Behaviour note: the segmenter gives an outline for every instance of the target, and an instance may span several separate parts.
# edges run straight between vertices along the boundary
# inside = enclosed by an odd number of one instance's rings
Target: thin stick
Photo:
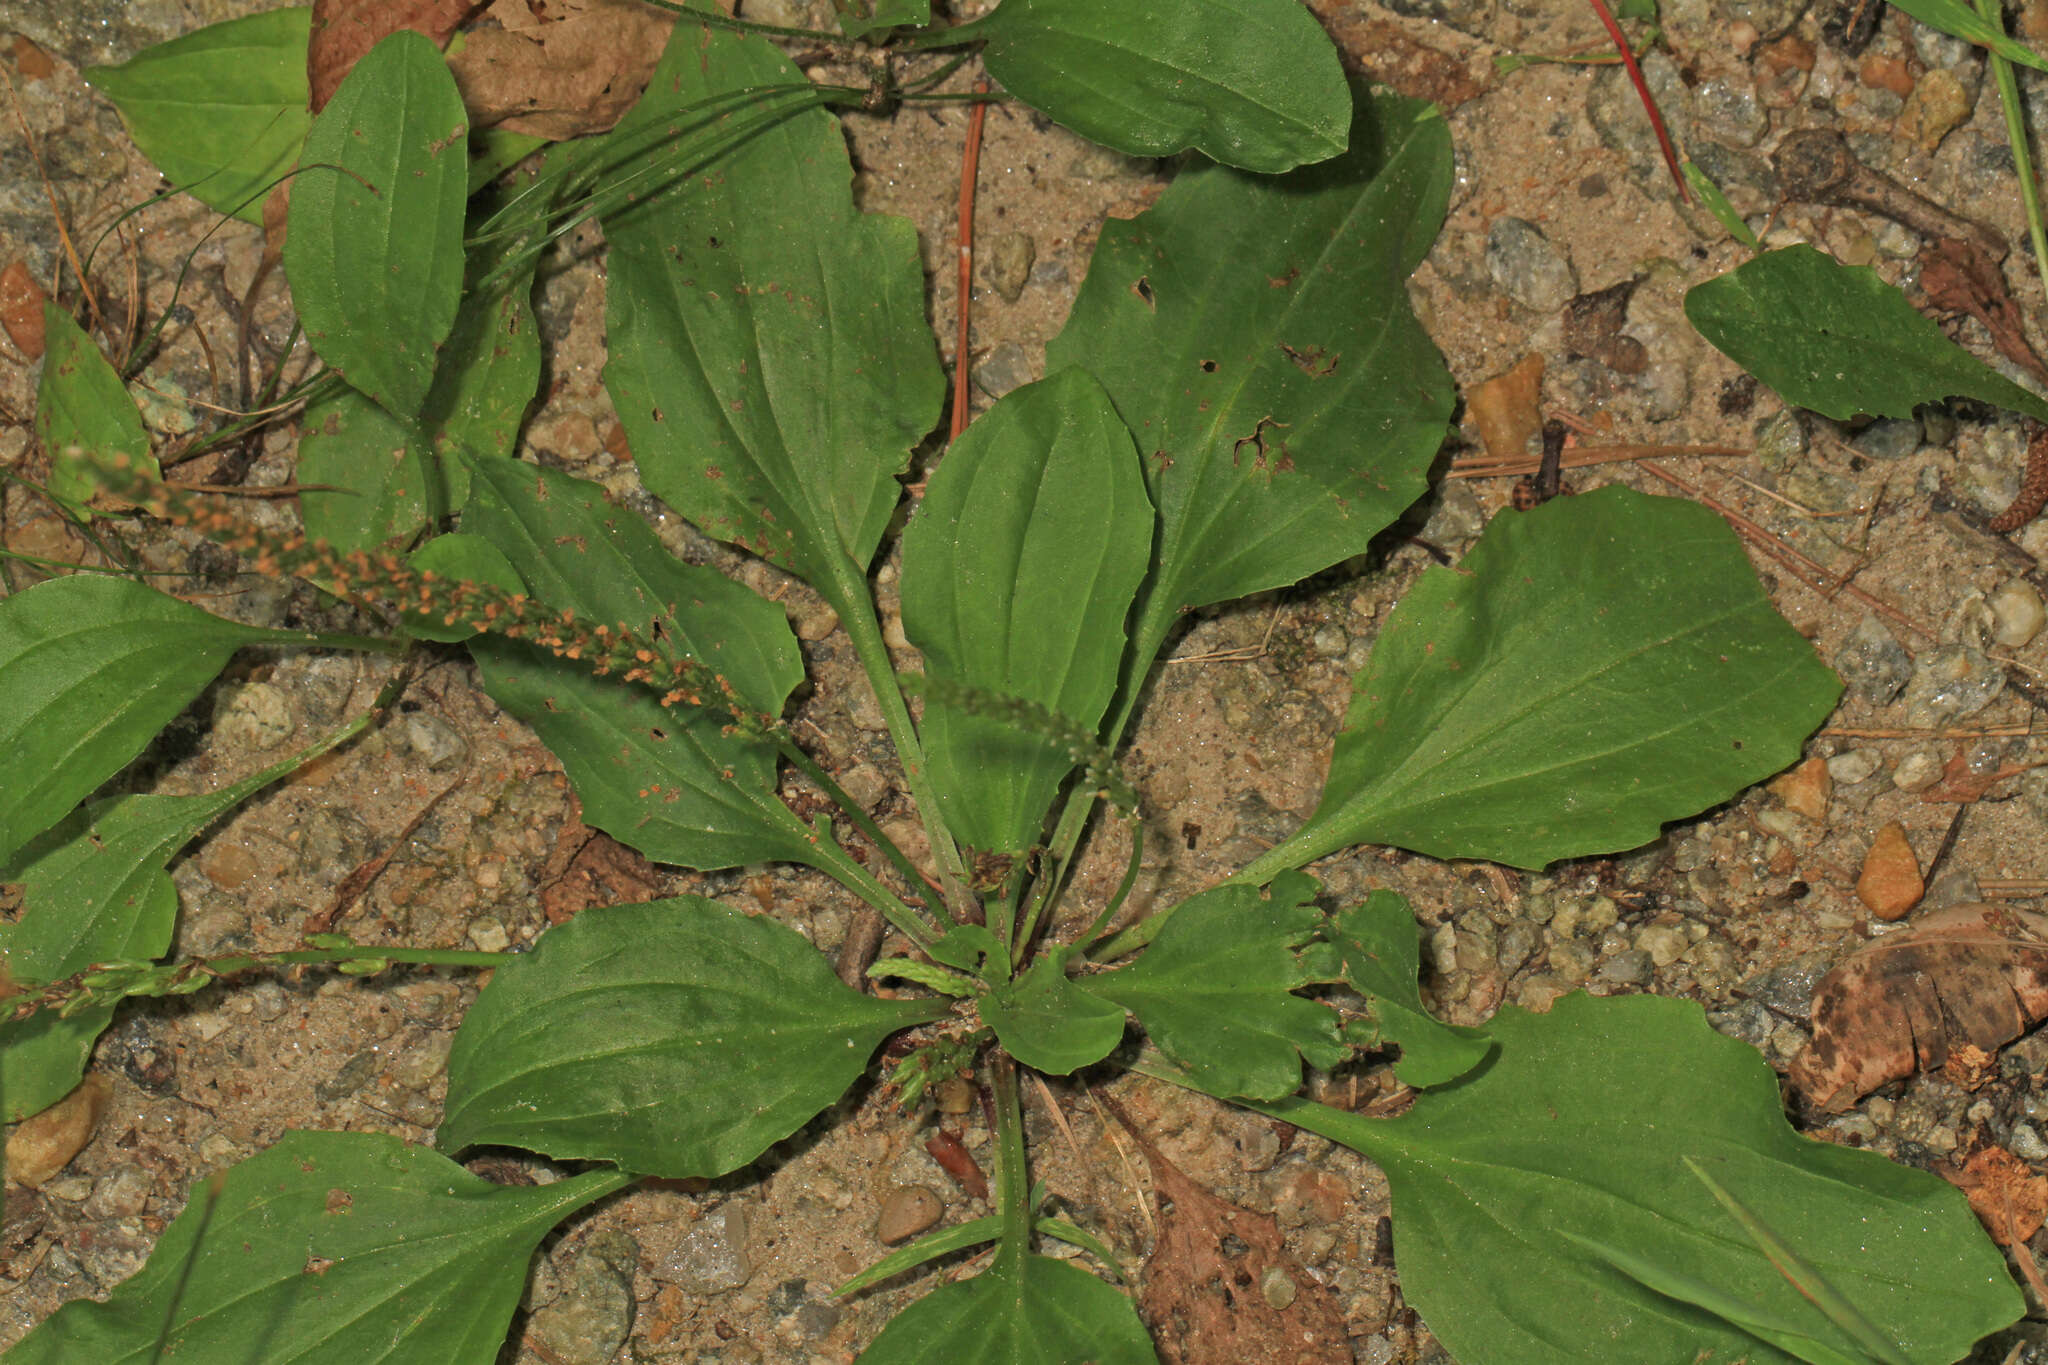
[[[973,223],[977,169],[987,104],[976,102],[970,113],[963,155],[958,205],[958,260],[956,361],[949,440],[957,440],[968,424],[969,386],[972,365],[970,344],[973,261]],[[976,94],[989,90],[986,80],[976,81]]]
[[[1657,105],[1648,88],[1639,66],[1622,30],[1603,0],[1589,0],[1590,4],[1606,29],[1615,45],[1630,79],[1648,115],[1669,173],[1677,188],[1681,202],[1691,205],[1692,198],[1679,164],[1679,158]]]
[[[1560,468],[1576,468],[1609,463],[1673,457],[1746,457],[1753,453],[1752,448],[1727,445],[1657,445],[1622,443],[1609,445],[1573,446],[1562,453]],[[1450,477],[1470,479],[1528,475],[1537,472],[1541,463],[1538,457],[1512,457],[1503,459],[1480,455],[1455,460],[1449,471]]]

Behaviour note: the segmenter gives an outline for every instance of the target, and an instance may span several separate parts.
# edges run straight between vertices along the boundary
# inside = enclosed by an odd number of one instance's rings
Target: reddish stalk
[[[973,221],[977,167],[987,103],[978,101],[972,106],[964,148],[958,206],[958,306],[956,356],[949,440],[957,440],[968,423],[969,381],[971,370],[970,334],[973,261]],[[987,80],[976,80],[975,93],[985,93],[989,88]]]
[[[1605,27],[1616,47],[1623,65],[1646,110],[1668,170],[1677,188],[1682,202],[1690,204],[1692,199],[1681,169],[1678,156],[1656,103],[1648,88],[1628,41],[1604,0],[1588,0],[1591,6]]]

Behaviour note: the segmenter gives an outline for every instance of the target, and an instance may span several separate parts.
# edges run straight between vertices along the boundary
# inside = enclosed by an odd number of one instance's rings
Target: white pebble
[[[2044,609],[2043,597],[2032,585],[2022,580],[2015,579],[2001,586],[1991,598],[1990,605],[1994,621],[1992,637],[2000,645],[2010,647],[2025,646],[2039,633],[2048,614]]]

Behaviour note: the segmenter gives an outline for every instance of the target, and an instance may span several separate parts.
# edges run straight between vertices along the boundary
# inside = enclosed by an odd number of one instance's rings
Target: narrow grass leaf
[[[1149,563],[1154,519],[1130,436],[1099,384],[1082,371],[1070,369],[1006,395],[955,442],[928,482],[925,499],[903,536],[902,613],[905,633],[924,655],[927,677],[1040,704],[1093,733],[1117,685],[1130,605]],[[1045,811],[1075,760],[1066,750],[997,717],[932,698],[919,731],[947,825],[963,842],[987,851],[1022,852],[1038,839]]]
[[[1352,100],[1335,46],[1298,0],[1132,0],[1112,5],[1093,0],[1006,0],[987,18],[947,35],[950,41],[985,40],[985,67],[1015,96],[1082,136],[1128,154],[1158,157],[1193,148],[1221,164],[1274,174],[1344,152]]]
[[[84,68],[84,79],[112,100],[136,145],[172,183],[209,206],[259,226],[265,187],[294,167],[311,123],[306,62],[310,9],[291,6],[216,23],[145,50],[126,64]]]
[[[1924,24],[1950,35],[1989,49],[2010,61],[2039,70],[2048,70],[2048,61],[2006,33],[2000,25],[1989,20],[1961,0],[1891,0],[1893,7]]]
[[[1901,292],[1867,267],[1848,267],[1810,246],[1798,245],[1768,252],[1688,291],[1685,315],[1704,338],[1789,402],[1841,421],[1858,415],[1908,417],[1918,405],[1964,395],[2048,421],[2048,401],[2007,379],[1949,339],[1936,323],[1912,307]]]
[[[125,455],[135,468],[154,477],[160,472],[136,404],[118,374],[93,340],[54,300],[43,303],[43,323],[46,346],[44,366],[37,389],[35,428],[38,441],[51,460],[49,494],[75,513],[83,512],[96,486],[89,467],[70,457],[73,450],[102,460]]]
[[[914,228],[905,220],[855,211],[844,135],[836,117],[816,107],[811,82],[770,43],[711,29],[680,21],[646,95],[610,137],[624,145],[645,145],[647,131],[671,124],[680,133],[703,126],[702,108],[719,108],[710,125],[729,149],[680,178],[665,146],[630,159],[620,170],[666,186],[606,215],[609,356],[604,375],[646,487],[699,526],[796,571],[847,611],[901,492],[895,478],[937,419],[944,390],[924,312],[924,285]]]
[[[1348,153],[1339,159],[1277,178],[1210,167],[1183,172],[1152,209],[1133,220],[1106,222],[1068,325],[1047,350],[1050,367],[1079,366],[1101,380],[1136,440],[1160,523],[1155,580],[1147,587],[1134,633],[1141,658],[1149,661],[1183,610],[1290,583],[1359,552],[1426,488],[1426,469],[1445,438],[1453,391],[1441,359],[1411,311],[1405,283],[1441,227],[1452,171],[1450,138],[1440,114],[1422,102],[1379,94],[1360,96]]]
[[[505,1144],[565,1159],[612,1161],[641,1174],[678,1178],[721,1175],[742,1167],[832,1103],[863,1072],[876,1047],[891,1033],[944,1015],[946,1002],[880,1000],[846,988],[814,945],[790,928],[694,896],[588,910],[543,937],[532,954],[509,958],[467,1014],[449,1058],[449,1091],[438,1146],[451,1153],[479,1144]]]
[[[9,862],[33,836],[48,828],[136,755],[215,675],[239,646],[262,642],[303,642],[304,636],[249,627],[216,617],[130,580],[84,574],[49,580],[0,601],[0,711],[0,821],[0,865]]]
[[[991,990],[980,1002],[980,1016],[1016,1061],[1047,1074],[1064,1075],[1101,1060],[1117,1046],[1125,1031],[1124,1008],[1084,989],[1066,975],[1066,967],[1075,950],[1068,948],[1043,953],[1020,976]]]
[[[1083,1360],[1095,1365],[1152,1365],[1158,1358],[1129,1296],[1072,1264],[1037,1255],[999,1255],[987,1270],[971,1280],[942,1285],[894,1317],[861,1356],[863,1365],[955,1365],[968,1360],[980,1365],[1072,1365]]]
[[[1084,980],[1085,989],[1132,1011],[1156,1046],[1218,1095],[1276,1098],[1300,1086],[1302,1060],[1328,1068],[1350,1055],[1338,1035],[1337,1017],[1331,1009],[1292,993],[1316,979],[1298,951],[1313,939],[1322,917],[1310,902],[1317,885],[1306,875],[1291,872],[1276,880],[1268,894],[1246,885],[1222,885],[1181,902],[1151,945],[1131,965]]]
[[[1597,998],[1575,993],[1540,1016],[1509,1006],[1488,1025],[1500,1049],[1486,1065],[1456,1083],[1422,1092],[1407,1115],[1383,1122],[1295,1099],[1256,1107],[1366,1154],[1392,1183],[1402,1290],[1445,1346],[1461,1360],[1513,1360],[1519,1365],[1575,1365],[1586,1360],[1679,1360],[1717,1365],[1797,1358],[1760,1342],[1751,1325],[1776,1323],[1818,1342],[1841,1341],[1833,1325],[1736,1226],[1686,1163],[1695,1160],[1769,1211],[1773,1227],[1914,1365],[1947,1365],[2024,1310],[2006,1264],[1954,1186],[1871,1153],[1806,1140],[1785,1122],[1776,1075],[1752,1048],[1712,1030],[1696,1003],[1646,996]],[[1713,1287],[1748,1307],[1740,1321],[1647,1284],[1600,1250],[1614,1247],[1663,1273]]]
[[[1483,1029],[1448,1025],[1438,1020],[1424,1007],[1417,985],[1420,959],[1418,926],[1407,900],[1395,892],[1375,889],[1361,905],[1334,914],[1323,936],[1335,951],[1343,981],[1368,998],[1371,1022],[1347,1030],[1348,1039],[1362,1045],[1397,1044],[1402,1052],[1394,1068],[1400,1081],[1418,1088],[1444,1084],[1468,1072],[1492,1052],[1492,1041]]]
[[[593,1171],[535,1187],[493,1185],[431,1151],[377,1133],[291,1132],[267,1150],[229,1169],[209,1221],[203,1187],[163,1234],[146,1265],[103,1302],[79,1299],[62,1307],[5,1355],[9,1365],[153,1365],[159,1358],[253,1365],[339,1365],[432,1360],[440,1365],[488,1365],[499,1358],[533,1251],[555,1224],[629,1180],[618,1172]],[[172,1328],[159,1353],[159,1337],[168,1318]]]
[[[1001,1235],[1002,1220],[999,1215],[991,1214],[965,1222],[940,1228],[883,1257],[852,1277],[834,1291],[834,1297],[843,1297],[943,1256],[995,1240]]]
[[[1532,869],[1560,859],[1633,848],[1657,836],[1663,822],[1688,817],[1797,760],[1804,737],[1826,717],[1841,684],[1769,603],[1738,541],[1719,517],[1695,504],[1612,487],[1497,517],[1458,569],[1430,569],[1391,615],[1355,688],[1320,805],[1301,831],[1246,869],[1249,880],[1357,843],[1390,845],[1443,858],[1480,858]]]
[[[301,170],[291,196],[284,261],[298,315],[316,352],[354,386],[402,422],[414,421],[428,395],[438,363],[436,352],[455,322],[463,280],[462,230],[467,189],[466,116],[452,77],[435,45],[418,34],[403,30],[384,39],[352,69],[308,133]]]

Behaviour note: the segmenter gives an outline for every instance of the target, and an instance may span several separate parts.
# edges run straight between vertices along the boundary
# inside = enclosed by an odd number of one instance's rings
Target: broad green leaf
[[[679,1178],[721,1175],[745,1165],[833,1102],[862,1073],[876,1047],[893,1032],[944,1015],[947,1005],[926,1000],[883,1001],[848,989],[815,947],[789,927],[696,897],[587,910],[543,936],[533,953],[507,959],[467,1014],[450,1054],[448,1099],[437,1145],[450,1153],[478,1144],[508,1144],[562,1159],[607,1159],[641,1174]]]
[[[984,975],[986,962],[1007,963],[1008,953],[1001,940],[982,925],[967,924],[950,927],[930,948],[929,954],[935,961],[949,965],[978,976]]]
[[[1146,590],[1135,634],[1139,659],[1150,660],[1182,610],[1290,583],[1359,552],[1426,487],[1426,470],[1446,435],[1453,388],[1440,358],[1412,314],[1404,282],[1438,235],[1451,181],[1451,142],[1441,117],[1427,104],[1388,95],[1360,96],[1348,154],[1340,159],[1275,179],[1211,167],[1182,173],[1152,209],[1134,220],[1106,222],[1068,326],[1047,350],[1050,367],[1081,366],[1103,383],[1136,439],[1160,523],[1156,577]]]
[[[1266,894],[1248,885],[1220,885],[1180,903],[1150,946],[1129,966],[1084,980],[1087,991],[1122,1005],[1136,1015],[1159,1050],[1202,1079],[1203,1087],[1223,1096],[1278,1097],[1300,1086],[1302,1058],[1319,1067],[1334,1066],[1350,1054],[1339,1038],[1337,1016],[1331,1009],[1292,993],[1316,979],[1297,952],[1314,937],[1322,917],[1310,902],[1317,884],[1304,874],[1284,873]]]
[[[2008,60],[2040,70],[2048,70],[2048,62],[2006,33],[2000,25],[1984,18],[1964,0],[1891,0],[1892,6],[1910,17],[1950,35],[1990,49]]]
[[[1763,254],[1687,292],[1685,315],[1704,338],[1791,403],[1839,420],[1859,415],[1906,417],[1919,405],[1961,394],[2048,421],[2048,402],[2008,380],[1947,338],[1937,324],[1913,308],[1899,291],[1867,267],[1848,267],[1808,245],[1798,245]]]
[[[467,189],[466,116],[452,76],[434,44],[416,32],[400,31],[384,39],[352,69],[310,130],[290,205],[284,261],[299,317],[316,352],[353,385],[400,421],[412,422],[426,399],[437,365],[437,350],[451,331],[462,290],[464,205]]]
[[[427,1149],[371,1133],[290,1132],[267,1150],[229,1169],[215,1201],[202,1179],[143,1267],[102,1303],[82,1299],[66,1305],[5,1354],[8,1365],[153,1365],[158,1359],[244,1365],[364,1365],[368,1362],[488,1365],[499,1358],[534,1249],[557,1222],[630,1181],[617,1171],[592,1171],[533,1188],[491,1184]],[[170,1333],[159,1356],[159,1336],[169,1323]]]
[[[1149,562],[1154,520],[1130,436],[1099,384],[1082,371],[1070,369],[1007,395],[954,442],[930,479],[923,503],[903,537],[902,611],[905,633],[924,655],[926,672],[934,678],[1040,704],[1093,732],[1117,686],[1127,612]],[[1047,806],[1075,761],[1068,752],[1005,721],[933,699],[919,727],[929,768],[948,826],[963,842],[987,851],[1021,852],[1037,840]]]
[[[307,636],[248,627],[209,614],[130,580],[83,574],[49,580],[0,601],[0,753],[0,862],[7,863],[35,835],[48,828],[136,755],[217,673],[237,647],[262,642],[305,642]]]
[[[834,0],[840,31],[850,38],[862,38],[871,33],[894,27],[920,27],[931,23],[931,0]]]
[[[849,612],[900,492],[895,476],[936,421],[944,390],[927,324],[915,229],[905,220],[854,211],[844,136],[837,118],[817,107],[809,80],[769,42],[679,21],[646,95],[610,137],[629,146],[665,122],[685,127],[715,105],[714,127],[729,147],[714,163],[678,180],[664,147],[633,158],[624,169],[666,178],[667,187],[605,217],[609,356],[604,375],[646,487],[697,525],[794,570]]]
[[[1194,147],[1215,161],[1257,172],[1279,173],[1344,152],[1352,102],[1336,49],[1299,0],[1133,0],[1107,5],[1098,0],[1003,0],[991,16],[946,35],[949,43],[983,39],[986,69],[1019,99],[1093,141],[1132,155],[1161,156]]]
[[[1075,949],[1063,948],[1043,953],[1020,976],[991,990],[978,1004],[981,1018],[1016,1061],[1044,1073],[1064,1075],[1103,1059],[1121,1042],[1125,1026],[1124,1009],[1078,986],[1065,972]]]
[[[468,493],[468,465],[453,455],[458,451],[477,458],[507,458],[516,454],[520,427],[537,390],[541,369],[540,340],[530,306],[532,272],[529,268],[480,296],[468,292],[445,344],[418,422],[401,421],[356,390],[346,389],[306,407],[297,475],[302,483],[333,485],[337,491],[305,492],[300,498],[308,534],[342,551],[373,548],[393,539],[406,541],[432,522],[460,508]],[[480,256],[471,268],[473,277],[490,268],[492,258]],[[430,448],[411,438],[417,428]]]
[[[1406,1116],[1382,1122],[1293,1099],[1257,1108],[1361,1151],[1384,1170],[1392,1186],[1402,1292],[1459,1360],[1571,1365],[1586,1361],[1768,1362],[1791,1358],[1702,1305],[1650,1289],[1598,1249],[1609,1246],[1744,1303],[1755,1322],[1781,1324],[1851,1354],[1840,1331],[1785,1277],[1685,1165],[1691,1159],[1747,1204],[1767,1211],[1773,1227],[1916,1365],[1948,1365],[2024,1308],[2004,1260],[1952,1185],[1874,1154],[1802,1139],[1785,1123],[1776,1077],[1755,1050],[1711,1030],[1696,1003],[1643,996],[1598,999],[1580,994],[1561,999],[1546,1016],[1507,1007],[1489,1025],[1500,1049],[1485,1066],[1459,1082],[1422,1093]]]
[[[438,575],[441,579],[486,583],[513,593],[524,591],[524,582],[501,550],[478,534],[452,533],[433,538],[406,557],[413,568]],[[467,643],[475,640],[479,632],[465,621],[448,622],[445,614],[436,617],[406,610],[402,614],[406,630],[417,637],[445,643]]]
[[[815,862],[819,847],[812,832],[776,798],[776,749],[762,737],[728,733],[733,717],[719,706],[664,708],[651,689],[593,675],[587,666],[495,635],[471,641],[491,696],[529,725],[564,764],[590,823],[660,861],[710,869],[769,859]],[[552,608],[573,610],[579,619],[624,626],[641,640],[658,639],[669,652],[702,661],[728,683],[742,706],[774,716],[804,675],[796,643],[781,609],[712,570],[678,562],[638,515],[610,504],[596,485],[514,461],[473,461],[466,531],[487,541],[514,566],[526,591]]]
[[[126,455],[134,468],[153,477],[160,473],[136,404],[118,374],[91,338],[55,301],[45,301],[42,312],[47,352],[38,387],[35,426],[38,441],[51,458],[50,495],[74,511],[82,511],[97,487],[88,468],[68,457],[73,449],[103,460]]]
[[[1323,937],[1337,952],[1344,981],[1370,1000],[1371,1023],[1351,1040],[1363,1044],[1395,1043],[1402,1051],[1394,1070],[1401,1081],[1418,1089],[1443,1084],[1469,1072],[1487,1056],[1493,1046],[1485,1030],[1444,1024],[1427,1012],[1418,992],[1419,938],[1417,923],[1407,901],[1397,893],[1375,889],[1362,904],[1334,915]]]
[[[310,9],[293,6],[214,24],[147,49],[124,65],[87,67],[83,77],[115,103],[133,140],[173,184],[213,208],[259,225],[266,187],[293,168],[311,123],[306,63]]]
[[[1128,1296],[1074,1265],[1042,1256],[999,1254],[988,1270],[970,1280],[941,1285],[894,1317],[861,1356],[862,1365],[1075,1365],[1152,1365],[1158,1358]]]
[[[1698,505],[1613,487],[1496,517],[1459,569],[1431,568],[1392,613],[1358,679],[1321,803],[1302,830],[1245,870],[1247,881],[1357,843],[1390,845],[1443,858],[1485,859],[1531,869],[1559,859],[1633,848],[1655,837],[1664,822],[1688,817],[1797,760],[1803,739],[1832,709],[1841,684],[1763,595],[1741,546],[1720,518]]]

